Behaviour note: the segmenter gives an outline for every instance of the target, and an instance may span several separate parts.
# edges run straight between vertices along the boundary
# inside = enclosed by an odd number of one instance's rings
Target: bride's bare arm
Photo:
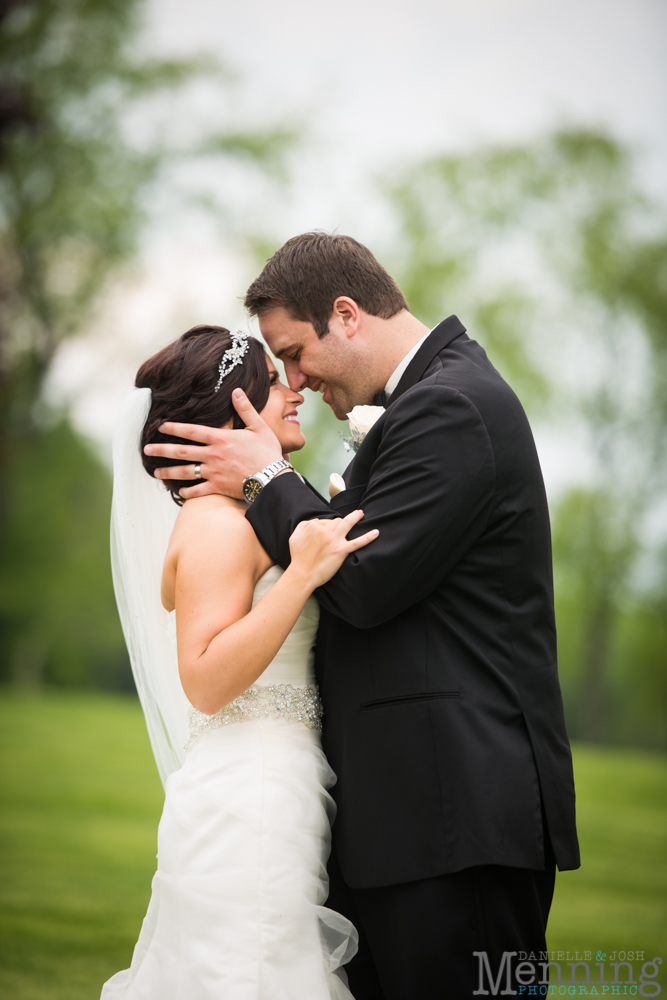
[[[349,541],[344,536],[363,515],[359,510],[342,519],[301,522],[290,540],[292,563],[252,611],[250,610],[255,583],[267,560],[248,521],[235,510],[227,507],[203,511],[198,517],[189,518],[179,541],[175,570],[175,599],[177,626],[179,671],[184,690],[190,702],[204,714],[214,714],[253,684],[278,652],[313,590],[332,577],[349,553],[371,542],[376,537],[377,531]]]

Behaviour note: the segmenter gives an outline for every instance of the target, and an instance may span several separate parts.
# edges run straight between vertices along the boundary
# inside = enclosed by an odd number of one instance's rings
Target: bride
[[[116,595],[137,685],[166,796],[158,831],[158,861],[150,903],[129,969],[117,973],[103,986],[102,1000],[350,1000],[343,968],[357,948],[357,931],[345,917],[323,906],[328,891],[326,868],[334,806],[327,790],[336,780],[319,746],[321,708],[312,674],[312,651],[320,611],[312,592],[335,574],[348,554],[375,539],[377,531],[349,541],[345,534],[363,516],[360,510],[343,519],[302,522],[290,538],[291,563],[284,572],[265,554],[245,516],[245,502],[217,495],[182,501],[179,479],[157,482],[151,471],[165,459],[151,459],[142,452],[147,443],[166,439],[158,430],[164,419],[218,426],[240,425],[232,404],[232,390],[241,388],[279,438],[285,455],[305,445],[295,410],[304,398],[283,384],[258,340],[218,327],[200,325],[144,363],[122,409],[114,441],[114,495],[112,519],[112,557]]]

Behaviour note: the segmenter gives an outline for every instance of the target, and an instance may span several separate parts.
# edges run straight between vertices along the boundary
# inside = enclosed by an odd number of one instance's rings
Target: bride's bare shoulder
[[[245,517],[246,504],[216,495],[188,500],[181,509],[175,523],[165,560],[162,577],[162,600],[167,611],[174,607],[176,575],[183,566],[195,569],[199,582],[205,577],[220,578],[220,574],[231,573],[238,579],[246,575],[251,588],[273,562],[262,547],[252,527]]]
[[[245,517],[247,505],[241,501],[218,495],[211,495],[188,500],[181,509],[177,518],[172,536],[172,545],[179,545],[185,542],[191,543],[195,537],[206,537],[210,531],[214,531],[216,538],[220,532],[226,537],[229,531],[233,531],[235,536],[241,538],[247,544],[259,544],[252,527]]]

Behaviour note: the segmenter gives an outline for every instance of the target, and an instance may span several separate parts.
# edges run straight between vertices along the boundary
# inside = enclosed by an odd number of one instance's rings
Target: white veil
[[[163,562],[178,510],[164,486],[145,472],[140,456],[140,438],[151,404],[151,389],[142,388],[131,391],[122,402],[113,438],[113,459],[114,481],[111,526],[111,556],[113,580],[118,608],[136,685],[145,716],[154,755],[162,782],[183,763],[188,704],[179,679],[175,650],[168,636],[168,614],[162,606],[160,595]]]

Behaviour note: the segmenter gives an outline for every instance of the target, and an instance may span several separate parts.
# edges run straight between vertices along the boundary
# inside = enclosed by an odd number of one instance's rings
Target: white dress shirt
[[[396,388],[403,374],[407,368],[410,362],[432,331],[430,329],[413,347],[405,356],[393,372],[386,384],[384,390],[388,399]]]

